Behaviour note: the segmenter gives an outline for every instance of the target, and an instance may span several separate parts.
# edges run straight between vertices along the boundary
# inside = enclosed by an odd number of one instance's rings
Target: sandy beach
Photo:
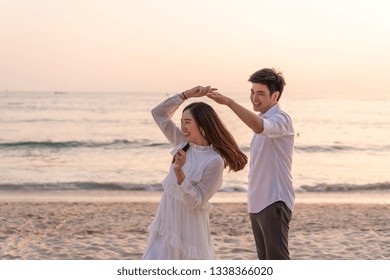
[[[147,228],[155,214],[161,193],[157,192],[50,192],[12,192],[0,191],[0,259],[50,260],[55,259],[64,259],[135,260],[141,258],[148,237]],[[290,232],[290,257],[297,260],[390,259],[390,195],[381,193],[372,195],[352,194],[310,194],[298,193]],[[246,193],[221,193],[215,197],[210,215],[211,234],[215,245],[217,259],[226,260],[248,260],[257,259],[246,206]]]

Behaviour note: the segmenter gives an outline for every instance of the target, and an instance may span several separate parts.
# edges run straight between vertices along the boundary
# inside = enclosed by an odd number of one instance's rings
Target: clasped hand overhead
[[[201,97],[206,96],[206,95],[217,91],[217,88],[213,88],[210,86],[197,86],[195,87],[187,90],[183,92],[187,98],[196,97]]]

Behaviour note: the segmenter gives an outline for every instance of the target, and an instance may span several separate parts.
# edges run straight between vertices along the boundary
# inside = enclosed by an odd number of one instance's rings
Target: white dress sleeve
[[[176,126],[172,120],[171,120],[175,112],[178,108],[184,101],[180,98],[179,94],[169,98],[158,105],[154,108],[153,108],[151,112],[154,119],[157,124],[160,128],[160,129],[168,140],[172,146],[176,146],[180,143],[184,142],[185,138],[183,133],[180,128]]]
[[[210,200],[213,195],[219,190],[222,185],[222,179],[224,167],[224,162],[222,158],[216,158],[208,164],[207,164],[203,172],[203,175],[199,182],[195,184],[193,184],[188,180],[187,175],[181,184],[182,185],[178,185],[178,189],[181,193],[181,195],[184,205],[189,208],[192,209],[199,207]]]

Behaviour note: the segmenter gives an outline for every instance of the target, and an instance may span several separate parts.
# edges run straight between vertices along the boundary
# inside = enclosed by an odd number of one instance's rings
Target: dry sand
[[[159,193],[146,194],[133,192],[129,193],[71,193],[16,193],[0,192],[0,259],[24,259],[31,260],[74,259],[78,260],[91,259],[110,260],[140,259],[148,238],[147,228],[154,216],[158,205]],[[290,253],[292,259],[328,259],[390,259],[390,205],[389,201],[366,200],[366,203],[353,203],[348,200],[331,202],[322,197],[319,201],[303,195],[298,195],[290,228]],[[216,199],[210,214],[211,233],[215,246],[217,259],[232,260],[243,260],[257,259],[244,195],[221,195]]]

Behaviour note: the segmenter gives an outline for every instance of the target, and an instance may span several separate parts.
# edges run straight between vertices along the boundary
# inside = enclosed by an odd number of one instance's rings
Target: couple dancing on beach
[[[162,259],[166,260],[187,259],[216,259],[209,229],[209,211],[211,207],[209,201],[222,185],[223,170],[227,167],[235,172],[243,169],[247,163],[247,157],[239,148],[234,138],[226,128],[217,114],[211,106],[202,102],[191,103],[183,109],[180,129],[171,119],[177,109],[188,99],[206,96],[218,103],[228,106],[254,133],[250,146],[250,166],[248,178],[248,209],[258,256],[259,259],[289,259],[288,241],[289,223],[291,219],[294,202],[294,190],[292,184],[291,168],[294,137],[294,131],[291,119],[288,114],[282,111],[278,103],[285,85],[285,81],[281,73],[265,67],[251,75],[248,81],[252,83],[250,97],[255,113],[245,108],[230,98],[219,93],[216,88],[198,86],[169,98],[152,109],[152,114],[159,127],[173,147],[170,169],[162,184],[164,191],[155,217],[148,229],[150,236],[142,259]]]

